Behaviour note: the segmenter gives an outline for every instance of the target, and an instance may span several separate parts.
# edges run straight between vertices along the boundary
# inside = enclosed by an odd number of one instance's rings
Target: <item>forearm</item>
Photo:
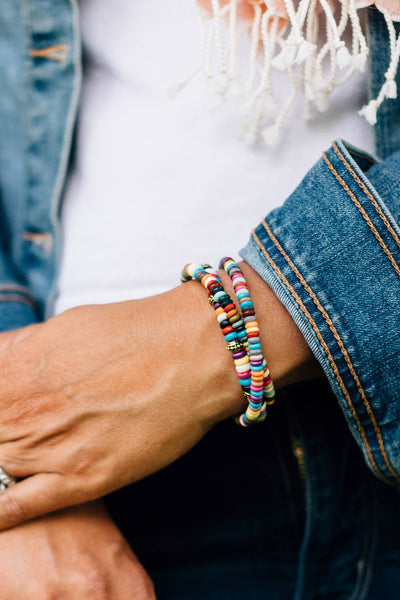
[[[189,282],[165,294],[163,305],[167,328],[169,318],[175,322],[176,329],[180,331],[179,340],[186,339],[188,344],[197,344],[196,354],[191,357],[189,353],[178,354],[183,370],[191,369],[194,378],[203,379],[209,387],[209,392],[201,394],[197,407],[192,405],[193,410],[198,411],[199,420],[212,424],[226,418],[242,412],[246,405],[230,353],[227,349],[213,310],[207,301],[207,293],[198,282]],[[246,278],[260,328],[261,343],[270,369],[272,378],[277,389],[294,382],[323,376],[323,372],[289,313],[269,287],[250,266],[243,262],[239,264]],[[221,269],[218,274],[226,291],[238,306],[230,277]],[[178,302],[180,306],[179,318],[181,325],[177,321],[176,306]]]

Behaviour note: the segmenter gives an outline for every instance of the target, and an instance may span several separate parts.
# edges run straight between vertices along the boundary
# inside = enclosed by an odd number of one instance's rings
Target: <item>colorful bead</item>
[[[181,278],[182,282],[193,280],[199,281],[207,291],[209,295],[209,300],[215,312],[216,317],[227,344],[227,349],[232,353],[239,382],[244,392],[249,392],[251,381],[251,369],[249,356],[244,346],[247,342],[247,336],[242,318],[238,312],[235,304],[230,297],[225,291],[217,274],[207,265],[203,265],[187,264],[182,271]]]
[[[231,278],[233,286],[240,308],[240,313],[223,287],[220,279],[208,264],[201,265],[189,264],[182,269],[181,282],[193,280],[199,281],[208,292],[210,304],[213,308],[218,322],[227,344],[227,349],[231,352],[238,379],[248,403],[246,411],[235,420],[240,424],[246,427],[256,422],[262,422],[266,417],[266,407],[275,401],[275,390],[263,355],[259,333],[259,325],[256,319],[254,307],[247,285],[246,280],[237,263],[232,258],[226,257],[221,260],[220,265]]]
[[[245,413],[238,418],[238,422],[242,425],[247,426],[252,423],[258,421],[263,421],[266,416],[266,404],[272,404],[275,399],[275,390],[267,368],[266,362],[263,356],[259,332],[259,324],[256,319],[254,307],[247,285],[246,279],[240,269],[239,265],[229,257],[224,257],[220,263],[220,267],[224,269],[231,279],[237,299],[239,303],[247,341],[246,351],[250,359],[251,380],[248,401],[248,407]]]

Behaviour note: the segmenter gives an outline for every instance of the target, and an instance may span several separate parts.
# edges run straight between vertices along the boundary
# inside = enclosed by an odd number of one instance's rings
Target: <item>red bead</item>
[[[234,331],[234,328],[232,326],[228,326],[222,329],[221,330],[224,335],[228,333],[230,333]]]
[[[247,335],[248,338],[257,337],[259,337],[259,332],[248,332]]]
[[[224,309],[226,313],[234,309],[236,309],[236,308],[235,304],[231,302],[232,303],[230,303],[225,306],[224,305]]]

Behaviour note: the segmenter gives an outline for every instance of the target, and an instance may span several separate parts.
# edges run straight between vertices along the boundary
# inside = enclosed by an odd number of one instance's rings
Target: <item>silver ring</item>
[[[0,468],[0,493],[5,491],[10,487],[17,483],[17,480],[9,474],[6,470],[1,467]]]

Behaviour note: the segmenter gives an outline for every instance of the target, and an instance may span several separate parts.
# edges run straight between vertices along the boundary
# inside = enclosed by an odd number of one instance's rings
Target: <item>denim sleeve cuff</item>
[[[400,487],[400,380],[398,376],[400,353],[399,335],[400,327],[400,230],[393,215],[399,212],[397,197],[390,193],[394,183],[385,174],[385,162],[374,166],[374,159],[340,140],[333,144],[310,171],[283,206],[271,212],[255,230],[247,246],[242,250],[241,255],[269,285],[288,310],[315,356],[322,366],[355,438],[362,450],[367,463],[377,476]],[[400,157],[393,156],[397,163],[396,173],[400,173]]]

